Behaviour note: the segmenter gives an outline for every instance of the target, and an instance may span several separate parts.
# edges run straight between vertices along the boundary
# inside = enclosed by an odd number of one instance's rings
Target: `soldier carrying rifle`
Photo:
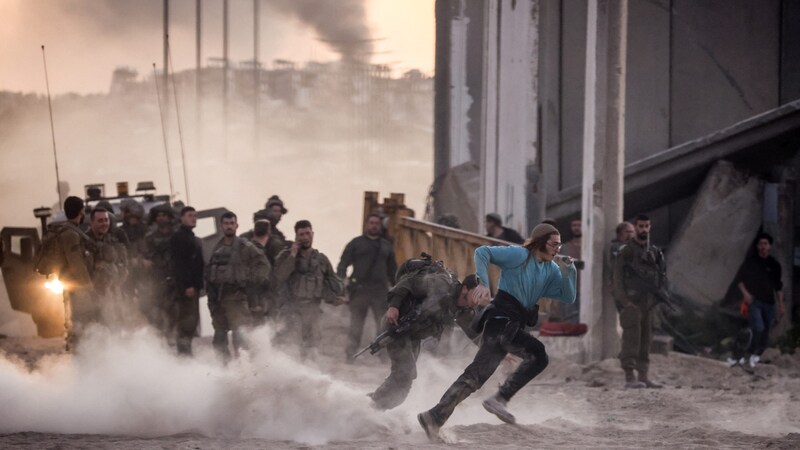
[[[641,214],[636,217],[634,222],[635,234],[628,244],[622,247],[615,261],[613,274],[615,299],[620,316],[620,324],[622,328],[622,348],[619,356],[625,375],[625,388],[661,388],[648,378],[650,344],[652,337],[652,323],[653,309],[657,303],[664,302],[669,305],[666,274],[666,266],[663,254],[659,248],[650,244],[651,220],[645,215]],[[634,376],[634,370],[638,371],[638,378]]]
[[[446,324],[455,321],[472,340],[478,335],[469,328],[474,315],[472,309],[480,300],[469,295],[479,285],[475,274],[468,276],[461,282],[439,262],[432,261],[431,257],[423,253],[423,258],[406,261],[398,270],[396,277],[397,283],[388,293],[389,307],[385,316],[387,329],[368,349],[374,354],[385,344],[391,363],[391,372],[381,385],[370,395],[376,408],[384,410],[396,407],[405,400],[416,377],[416,362],[422,338],[440,336]]]

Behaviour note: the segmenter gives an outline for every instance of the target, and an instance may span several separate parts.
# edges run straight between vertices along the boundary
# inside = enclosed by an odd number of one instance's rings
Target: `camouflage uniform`
[[[169,308],[175,295],[175,285],[171,273],[170,237],[174,234],[171,228],[165,233],[158,229],[153,230],[145,236],[144,241],[143,258],[151,262],[151,266],[143,284],[140,307],[150,323],[163,333],[169,333]]]
[[[285,283],[288,297],[288,301],[282,308],[282,313],[288,320],[289,327],[299,324],[302,338],[301,353],[302,357],[309,356],[309,351],[318,347],[320,336],[321,301],[333,303],[336,297],[343,294],[343,284],[340,278],[336,275],[328,258],[317,250],[312,248],[307,257],[302,255],[302,249],[295,258],[291,253],[291,249],[284,249],[278,256],[274,272],[274,278],[277,283]]]
[[[436,262],[430,266],[402,276],[388,294],[389,307],[396,307],[400,312],[400,319],[419,307],[420,315],[411,330],[401,338],[392,340],[386,347],[391,363],[391,370],[389,375],[379,387],[371,394],[375,407],[384,410],[393,408],[401,404],[408,395],[413,381],[416,377],[416,360],[418,356],[421,340],[428,337],[440,337],[446,325],[455,321],[471,340],[478,336],[469,327],[474,313],[470,308],[457,308],[456,303],[463,286],[454,275]]]
[[[95,301],[101,310],[103,320],[106,325],[119,325],[128,318],[124,308],[122,296],[122,286],[127,278],[128,272],[127,252],[124,245],[111,234],[108,233],[99,238],[90,231],[89,235],[94,244],[93,255],[93,265],[92,277],[94,288]]]
[[[64,264],[57,276],[65,286],[64,295],[66,342],[67,350],[75,349],[81,336],[88,325],[99,321],[99,308],[93,296],[92,270],[94,266],[92,249],[93,245],[87,235],[71,222],[60,225],[48,227],[48,231],[58,233],[56,239],[60,250],[64,256]]]
[[[274,298],[271,294],[269,279],[264,282],[259,284],[253,284],[248,291],[248,299],[254,322],[257,325],[263,324],[266,316],[270,315],[274,309]],[[266,257],[267,248],[253,238],[250,242]],[[267,273],[271,275],[272,269],[272,265],[267,257],[267,265],[266,269]]]
[[[227,332],[232,330],[234,350],[242,347],[241,328],[252,325],[252,321],[247,292],[250,287],[268,284],[270,274],[269,263],[264,254],[248,241],[234,236],[232,244],[226,245],[224,237],[215,246],[205,271],[208,295],[208,304],[214,330],[213,346],[223,355],[229,356]]]
[[[145,239],[147,232],[147,226],[143,223],[139,223],[135,225],[125,223],[119,228],[125,235],[128,242],[126,248],[128,259],[128,265],[129,275],[123,288],[124,293],[129,297],[138,299],[142,303],[144,293],[142,287],[148,277],[147,270],[143,267],[142,260],[145,250]]]
[[[614,296],[620,316],[620,324],[622,328],[622,347],[619,357],[628,381],[632,381],[632,371],[637,369],[640,381],[647,380],[650,344],[652,336],[652,324],[653,308],[656,303],[654,294],[666,285],[666,269],[664,257],[660,249],[653,245],[641,244],[633,239],[626,245],[622,246],[614,264],[613,278],[614,284]]]

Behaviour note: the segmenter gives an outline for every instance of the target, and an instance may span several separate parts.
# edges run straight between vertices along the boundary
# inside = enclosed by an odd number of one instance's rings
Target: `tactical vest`
[[[289,291],[293,298],[298,299],[321,299],[324,295],[325,268],[323,259],[321,255],[317,250],[313,250],[308,258],[297,257],[295,264],[295,269],[289,278],[288,283]]]
[[[108,234],[101,240],[93,239],[94,247],[93,251],[94,269],[92,277],[95,284],[96,289],[104,289],[115,285],[121,281],[120,278],[124,272],[125,261],[124,246],[116,239],[112,235]]]
[[[632,252],[630,260],[626,261],[624,273],[626,288],[640,291],[651,292],[655,291],[663,287],[665,279],[663,253],[656,247],[651,245],[648,250],[635,244],[630,244],[629,247]]]
[[[156,230],[147,235],[145,239],[148,255],[153,264],[152,269],[155,274],[160,277],[165,277],[169,276],[172,257],[171,259],[170,239],[174,233],[163,234]]]
[[[225,284],[246,287],[249,280],[248,273],[248,269],[242,262],[241,254],[243,245],[239,238],[235,238],[234,242],[230,245],[219,244],[212,254],[209,262],[208,275],[208,282],[219,285]]]

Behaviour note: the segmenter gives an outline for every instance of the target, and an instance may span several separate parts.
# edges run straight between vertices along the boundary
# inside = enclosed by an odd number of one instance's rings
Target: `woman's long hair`
[[[546,246],[551,236],[556,235],[561,235],[557,230],[546,235],[539,237],[535,239],[528,239],[522,246],[528,250],[528,255],[526,261],[526,263],[532,258],[536,250],[546,251]]]

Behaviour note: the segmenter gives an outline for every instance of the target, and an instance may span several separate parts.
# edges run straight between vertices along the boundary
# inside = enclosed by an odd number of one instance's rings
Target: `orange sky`
[[[161,65],[162,57],[160,17],[160,1],[137,1],[143,7],[155,10],[141,12],[149,17],[149,24],[139,15],[123,17],[111,16],[100,7],[67,9],[53,6],[66,0],[0,0],[0,90],[44,93],[45,88],[40,45],[46,46],[50,83],[53,94],[69,92],[88,93],[107,92],[113,69],[119,66],[132,66],[142,75],[151,73],[153,61]],[[365,0],[368,23],[377,42],[373,62],[391,64],[398,73],[415,67],[432,75],[434,60],[434,0]],[[303,62],[310,60],[334,60],[338,57],[317,39],[313,31],[291,18],[277,16],[262,23],[261,40],[261,59],[267,62],[280,58]],[[194,0],[170,0],[174,22],[170,31],[175,66],[179,70],[194,67],[194,15],[179,13],[193,10]],[[221,11],[221,0],[203,0],[204,25],[203,57],[222,56],[221,21],[212,21],[214,13]],[[230,55],[233,62],[252,58],[252,21],[232,20],[230,37]],[[248,0],[231,0],[231,16],[246,18],[250,13],[253,3]]]

